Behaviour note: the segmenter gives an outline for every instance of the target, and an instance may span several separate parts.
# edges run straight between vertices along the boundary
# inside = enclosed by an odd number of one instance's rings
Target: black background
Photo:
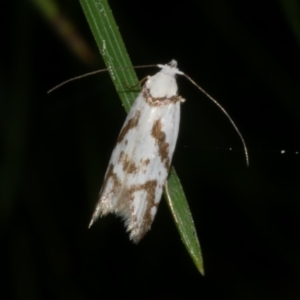
[[[3,275],[1,293],[7,299],[210,299],[227,297],[231,299],[300,299],[300,260],[299,223],[300,203],[299,165],[300,91],[299,81],[300,1],[223,1],[219,0],[183,1],[110,1],[112,10],[134,65],[168,62],[176,58],[180,69],[190,76],[220,102],[228,111],[244,136],[249,149],[250,167],[246,167],[241,141],[224,115],[202,94],[184,78],[178,78],[180,94],[188,100],[182,105],[180,133],[173,161],[189,202],[203,251],[206,276],[201,276],[183,246],[166,203],[163,198],[151,230],[138,246],[131,243],[120,219],[110,216],[100,219],[91,230],[87,229],[112,149],[126,115],[108,75],[104,73],[72,83],[47,96],[45,91],[64,80],[104,66],[78,1],[66,0],[57,2],[62,17],[69,20],[90,47],[95,59],[87,63],[75,54],[33,1],[16,1],[1,9],[2,15],[0,86],[1,157],[0,174],[1,183],[0,216],[1,244],[0,271]],[[138,70],[139,78],[157,71]]]

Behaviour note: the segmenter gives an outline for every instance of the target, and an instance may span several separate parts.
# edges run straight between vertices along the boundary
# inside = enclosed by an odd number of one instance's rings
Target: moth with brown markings
[[[128,114],[120,133],[106,172],[104,182],[100,191],[99,199],[92,217],[89,227],[93,224],[98,217],[113,213],[123,218],[131,240],[136,243],[140,241],[150,228],[156,214],[167,179],[178,135],[180,119],[180,103],[185,100],[177,94],[178,88],[175,75],[183,75],[188,79],[222,110],[232,124],[242,140],[245,152],[247,164],[249,164],[247,148],[242,136],[232,119],[220,104],[200,87],[188,76],[178,69],[176,60],[172,60],[169,64],[157,66],[162,69],[153,76],[148,77]]]

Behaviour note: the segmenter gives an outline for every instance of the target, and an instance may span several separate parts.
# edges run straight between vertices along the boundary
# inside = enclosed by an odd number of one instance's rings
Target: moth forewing
[[[176,60],[167,65],[159,65],[161,71],[147,79],[140,93],[131,108],[119,135],[116,145],[113,151],[100,193],[98,202],[90,224],[90,227],[96,219],[109,213],[115,213],[123,218],[131,239],[137,244],[150,228],[155,216],[167,178],[177,139],[180,119],[180,105],[181,97],[177,95],[177,86],[175,74],[183,74],[177,68]]]

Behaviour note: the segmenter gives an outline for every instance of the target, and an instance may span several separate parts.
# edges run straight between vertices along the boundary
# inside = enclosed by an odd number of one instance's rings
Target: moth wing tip
[[[136,245],[140,242],[143,236],[135,234],[136,233],[131,232],[130,235],[130,240]]]
[[[88,226],[88,229],[90,229],[94,222],[93,218],[92,218]]]
[[[130,232],[129,237],[131,241],[135,244],[138,244],[143,238],[150,229],[151,228],[145,228],[147,227],[142,228],[140,227],[136,228],[132,228],[128,227],[127,230],[128,231]]]
[[[92,216],[91,220],[88,226],[88,229],[92,228],[91,227],[97,219],[99,215],[99,209],[96,209]]]

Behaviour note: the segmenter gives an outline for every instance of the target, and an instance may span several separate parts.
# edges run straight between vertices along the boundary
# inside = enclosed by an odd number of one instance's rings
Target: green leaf
[[[110,71],[110,75],[117,91],[126,110],[128,112],[134,100],[137,96],[136,92],[129,91],[126,87],[137,86],[139,82],[134,70],[117,26],[114,19],[110,8],[106,0],[79,0],[83,9],[101,54],[107,67]],[[174,168],[172,166],[165,195],[174,218],[182,240],[199,271],[204,274],[203,262],[202,258],[200,245],[197,236],[196,231],[189,207],[181,185]]]
[[[124,44],[108,3],[104,0],[80,0],[80,2],[101,54],[108,69],[112,80],[127,113],[128,112],[134,100],[137,96],[137,92],[130,91],[127,87],[139,86],[139,82]]]
[[[169,176],[164,195],[171,210],[177,227],[179,231],[182,240],[188,252],[192,258],[196,266],[202,275],[204,275],[204,268],[202,255],[201,250],[193,220],[184,192],[179,179],[174,168],[172,166]]]

